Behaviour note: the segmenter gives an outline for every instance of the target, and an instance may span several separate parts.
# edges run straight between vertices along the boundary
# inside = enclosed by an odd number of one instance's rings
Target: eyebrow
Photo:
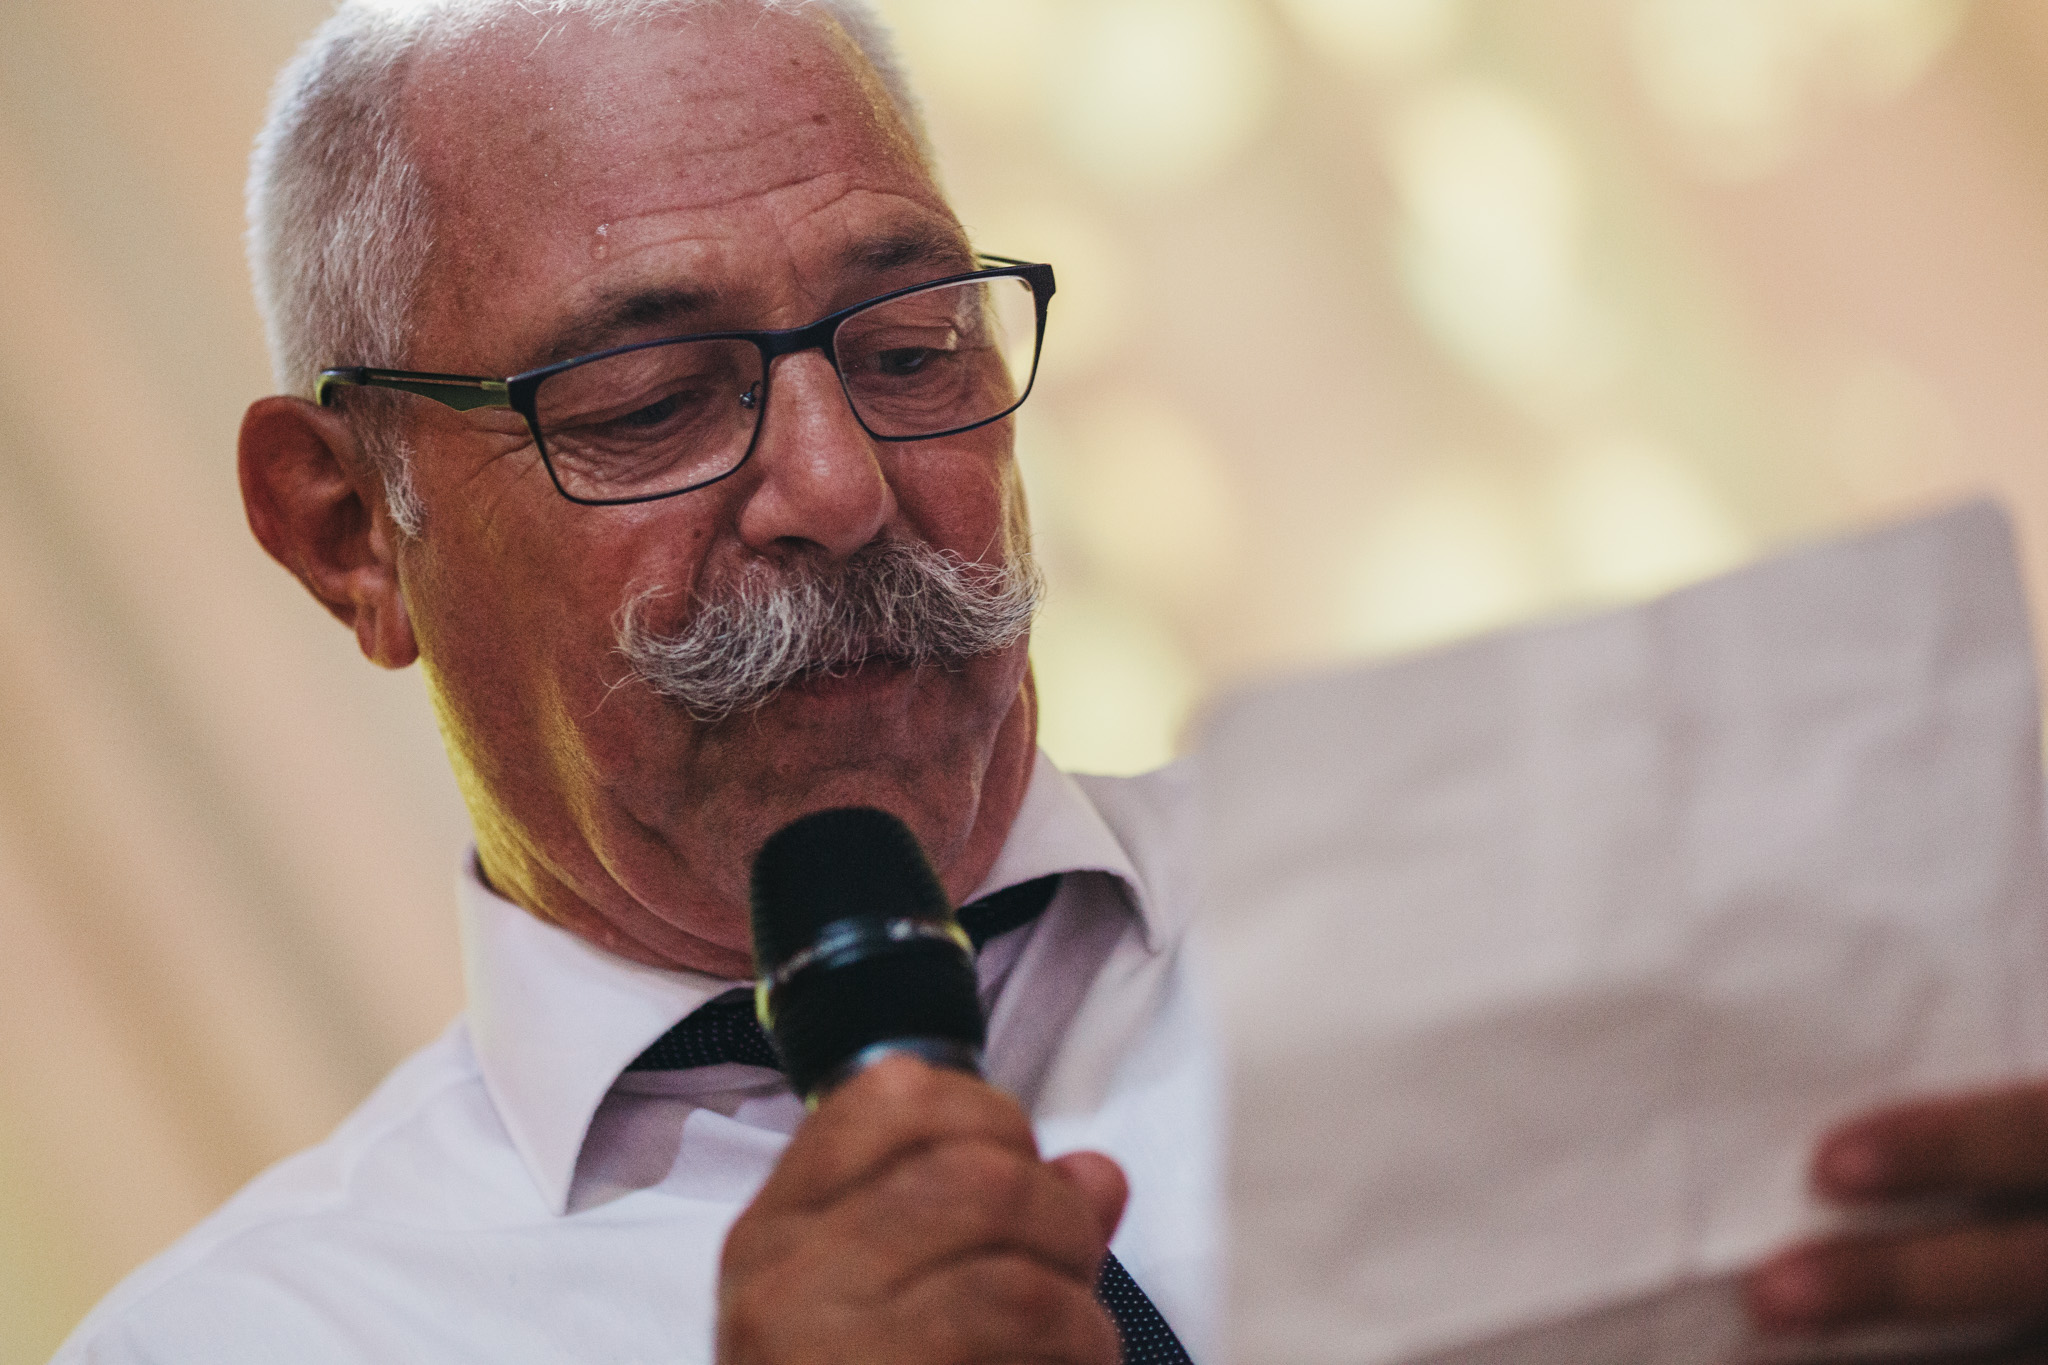
[[[602,300],[594,310],[551,336],[534,368],[608,348],[626,333],[659,324],[680,323],[692,316],[704,314],[716,305],[720,297],[715,290],[674,287],[658,287],[628,291]]]
[[[856,243],[842,252],[841,263],[844,268],[879,274],[915,266],[931,266],[961,272],[972,270],[975,264],[972,253],[958,232],[920,224]]]

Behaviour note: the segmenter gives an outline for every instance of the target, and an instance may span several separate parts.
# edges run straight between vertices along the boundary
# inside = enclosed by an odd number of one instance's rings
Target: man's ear
[[[398,532],[390,519],[379,475],[360,451],[340,415],[298,397],[276,396],[258,400],[245,413],[238,442],[238,468],[247,519],[258,541],[338,619],[353,629],[365,656],[385,668],[404,668],[418,657],[418,648],[401,588],[396,558]]]

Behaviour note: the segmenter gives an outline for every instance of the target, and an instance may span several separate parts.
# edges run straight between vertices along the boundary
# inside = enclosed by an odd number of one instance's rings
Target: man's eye
[[[656,401],[623,415],[615,420],[615,425],[629,430],[655,427],[668,420],[678,412],[686,400],[686,396],[678,393],[672,393]]]
[[[934,355],[933,351],[927,348],[895,348],[879,352],[875,359],[875,366],[878,372],[886,376],[901,377],[914,376],[926,367]]]

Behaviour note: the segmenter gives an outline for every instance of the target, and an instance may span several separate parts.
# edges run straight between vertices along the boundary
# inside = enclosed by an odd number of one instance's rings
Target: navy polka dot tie
[[[756,1020],[751,992],[733,991],[705,1003],[648,1047],[626,1068],[630,1071],[681,1070],[732,1062],[779,1070],[779,1062],[768,1036]],[[1117,1326],[1125,1365],[1191,1365],[1189,1355],[1154,1304],[1113,1254],[1105,1255],[1095,1292]],[[1056,892],[1061,877],[1053,875],[1006,889],[959,909],[958,919],[977,949],[992,938],[1030,922],[1047,907]]]

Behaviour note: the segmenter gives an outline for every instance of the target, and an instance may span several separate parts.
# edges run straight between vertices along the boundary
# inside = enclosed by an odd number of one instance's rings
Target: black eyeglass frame
[[[557,492],[570,501],[585,506],[617,506],[660,500],[703,488],[732,476],[747,464],[758,442],[770,394],[773,363],[779,357],[814,349],[822,350],[835,371],[854,417],[871,438],[893,444],[957,436],[1004,419],[1020,408],[1032,391],[1042,350],[1049,301],[1056,289],[1052,266],[977,252],[976,261],[990,263],[984,268],[909,285],[862,301],[803,326],[787,329],[686,334],[637,342],[563,360],[502,379],[357,366],[322,369],[315,384],[314,399],[320,406],[330,406],[336,389],[349,386],[386,388],[425,397],[458,411],[506,407],[523,417]],[[644,349],[693,341],[740,341],[755,344],[763,360],[757,418],[746,450],[731,468],[713,477],[670,490],[612,498],[589,498],[570,493],[555,470],[538,418],[537,395],[540,384],[555,374],[596,361]],[[889,436],[873,431],[853,401],[833,345],[838,327],[853,315],[890,300],[953,284],[1012,277],[1024,279],[1033,290],[1036,318],[1032,368],[1013,403],[998,414],[955,428],[916,436]]]

